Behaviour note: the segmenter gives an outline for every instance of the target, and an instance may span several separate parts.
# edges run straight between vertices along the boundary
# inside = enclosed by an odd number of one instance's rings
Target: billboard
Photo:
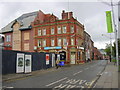
[[[31,60],[31,55],[25,55],[25,73],[27,73],[31,72],[31,65],[32,67]]]
[[[16,68],[16,73],[20,73],[24,72],[24,54],[22,53],[17,53],[17,57]]]

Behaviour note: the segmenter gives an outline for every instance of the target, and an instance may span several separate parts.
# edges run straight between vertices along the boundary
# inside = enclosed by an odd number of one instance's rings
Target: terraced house
[[[14,20],[2,29],[2,34],[6,35],[5,36],[4,49],[11,50],[15,50],[31,52],[49,52],[59,54],[63,55],[62,56],[61,58],[66,61],[66,63],[74,64],[82,62],[84,62],[85,58],[84,57],[84,25],[83,25],[73,17],[73,12],[66,12],[63,10],[61,15],[62,17],[62,19],[60,19],[56,16],[53,14],[44,14],[40,9],[39,11],[30,13],[24,14],[18,18]]]

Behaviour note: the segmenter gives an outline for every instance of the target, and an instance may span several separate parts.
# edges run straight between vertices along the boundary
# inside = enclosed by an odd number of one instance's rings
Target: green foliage
[[[110,56],[111,54],[111,45],[109,44],[108,43],[105,50],[106,54]]]
[[[113,55],[115,58],[116,54],[116,45],[114,41],[114,45],[113,49],[114,55]],[[120,39],[118,39],[118,53],[120,57]]]

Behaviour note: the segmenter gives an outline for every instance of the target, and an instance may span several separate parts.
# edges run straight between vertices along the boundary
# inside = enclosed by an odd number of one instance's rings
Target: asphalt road
[[[90,88],[95,81],[104,69],[107,63],[108,62],[104,60],[100,60],[98,61],[93,61],[93,62],[81,65],[73,65],[70,67],[59,68],[57,71],[48,72],[46,73],[37,75],[27,78],[16,80],[9,82],[3,82],[3,87],[8,88]]]

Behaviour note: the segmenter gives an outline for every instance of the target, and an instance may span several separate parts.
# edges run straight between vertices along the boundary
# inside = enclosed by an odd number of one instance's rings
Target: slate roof
[[[32,21],[34,21],[34,20],[37,15],[38,11],[34,12],[28,13],[22,15],[16,19],[11,22],[7,25],[1,29],[2,33],[13,31],[12,26],[15,22],[16,21],[18,21],[20,24],[21,25],[20,30],[29,28]]]

